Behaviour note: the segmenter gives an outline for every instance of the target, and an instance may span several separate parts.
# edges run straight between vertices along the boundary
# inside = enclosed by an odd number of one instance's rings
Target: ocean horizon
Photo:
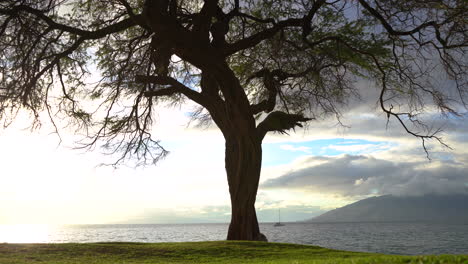
[[[274,227],[272,223],[260,223],[260,229],[267,237],[270,242],[291,243],[297,244],[314,245],[334,249],[364,252],[371,252],[388,254],[411,255],[467,254],[468,254],[468,224],[417,223],[401,222],[336,223],[318,223],[290,222],[280,227]],[[105,242],[141,242],[145,243],[210,241],[225,240],[229,223],[191,223],[189,224],[109,224],[75,225],[0,225],[0,243],[82,243]]]

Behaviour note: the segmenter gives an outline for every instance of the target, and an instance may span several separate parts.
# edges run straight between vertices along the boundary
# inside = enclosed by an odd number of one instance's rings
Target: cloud
[[[390,148],[391,146],[392,145],[386,143],[374,144],[357,144],[353,143],[353,145],[344,145],[342,142],[341,144],[331,145],[328,146],[323,149],[330,149],[342,152],[353,153],[359,152],[360,153],[368,153],[385,150]]]
[[[310,192],[325,192],[348,196],[382,195],[386,194],[403,195],[421,195],[431,193],[441,194],[468,193],[468,168],[463,163],[449,162],[437,162],[429,163],[427,161],[398,162],[361,155],[342,155],[335,157],[308,157],[302,161],[302,166],[298,169],[290,168],[290,171],[276,178],[267,180],[262,184],[262,188],[269,189],[298,189]],[[322,161],[317,164],[317,160]]]

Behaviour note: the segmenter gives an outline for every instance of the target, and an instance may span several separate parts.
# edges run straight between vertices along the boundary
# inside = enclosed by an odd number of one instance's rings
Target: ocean
[[[468,254],[468,224],[403,223],[285,223],[285,226],[274,227],[272,223],[262,223],[259,227],[271,242],[295,243],[321,246],[334,249],[391,254],[413,255],[442,254]],[[149,224],[147,225],[79,225],[57,226],[35,225],[0,225],[0,243],[68,243],[105,242],[174,242],[220,240],[225,240],[228,224]]]

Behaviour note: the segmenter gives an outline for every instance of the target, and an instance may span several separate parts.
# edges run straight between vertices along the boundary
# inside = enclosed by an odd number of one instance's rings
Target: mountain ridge
[[[331,222],[335,223],[340,222],[430,222],[453,223],[468,223],[468,195],[461,194],[451,195],[438,195],[433,194],[421,196],[400,196],[386,195],[367,198],[345,206],[330,211],[306,221],[309,222]]]

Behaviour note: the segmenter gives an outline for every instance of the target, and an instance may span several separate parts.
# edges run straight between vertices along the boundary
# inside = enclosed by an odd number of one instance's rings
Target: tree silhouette
[[[203,122],[212,120],[222,132],[226,142],[225,163],[231,199],[232,215],[227,238],[239,240],[265,240],[259,229],[254,205],[260,177],[263,139],[268,132],[284,133],[309,121],[331,115],[340,116],[340,111],[349,99],[366,92],[365,88],[355,85],[362,80],[372,80],[381,91],[376,100],[389,119],[396,119],[407,132],[425,142],[431,138],[444,144],[436,130],[419,118],[419,114],[436,110],[443,114],[457,115],[466,108],[467,76],[467,6],[465,0],[310,0],[111,0],[101,1],[79,0],[8,0],[0,2],[0,114],[7,125],[21,109],[27,109],[39,120],[40,113],[47,112],[53,123],[58,118],[65,118],[88,132],[88,148],[103,142],[106,148],[123,153],[117,163],[136,158],[143,163],[155,162],[168,152],[150,135],[155,105],[165,101],[176,105],[190,99],[201,107],[193,115]],[[84,82],[93,67],[97,67],[103,79],[91,87]],[[87,109],[89,105],[97,105],[100,111]]]

